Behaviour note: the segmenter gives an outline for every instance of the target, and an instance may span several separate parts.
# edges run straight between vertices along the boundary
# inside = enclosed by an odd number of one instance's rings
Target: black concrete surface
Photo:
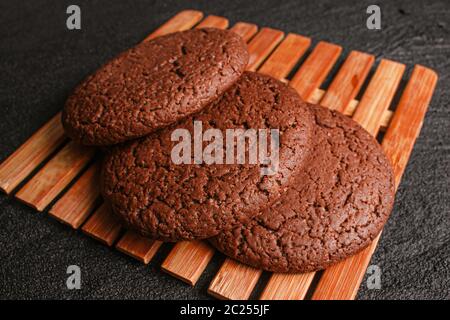
[[[382,268],[381,290],[368,289],[365,279],[358,293],[358,299],[450,299],[450,222],[449,185],[450,121],[449,117],[450,37],[450,1],[420,1],[376,2],[382,9],[382,30],[376,31],[366,29],[366,8],[372,1],[236,1],[177,2],[173,1],[0,1],[0,160],[4,159],[61,108],[67,96],[75,85],[109,58],[136,43],[155,28],[182,9],[195,8],[210,14],[226,16],[231,22],[246,21],[312,37],[314,41],[325,40],[340,44],[347,50],[356,49],[374,54],[378,60],[388,58],[408,64],[408,75],[413,64],[422,64],[436,70],[440,77],[437,88],[397,195],[395,209],[387,225],[371,263]],[[205,290],[224,257],[217,254],[194,289],[160,271],[159,265],[171,246],[164,247],[154,262],[146,266],[130,258],[56,222],[45,214],[40,214],[11,198],[1,194],[0,199],[0,298],[112,299],[210,299]],[[82,31],[66,30],[66,7],[71,4],[79,4],[82,11]],[[66,267],[73,264],[80,266],[82,273],[82,289],[70,291],[66,288]]]

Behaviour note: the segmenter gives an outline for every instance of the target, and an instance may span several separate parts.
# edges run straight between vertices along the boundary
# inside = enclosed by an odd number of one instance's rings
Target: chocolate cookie
[[[248,265],[274,272],[306,272],[323,269],[336,262],[356,253],[365,247],[379,234],[391,211],[394,199],[393,171],[390,164],[376,140],[352,120],[336,112],[317,106],[311,106],[315,116],[315,134],[309,159],[305,161],[304,169],[297,175],[295,184],[279,200],[248,224],[237,226],[232,230],[221,233],[210,241],[214,246],[227,255]]]
[[[248,62],[248,53],[244,42],[235,32],[210,28],[206,28],[174,33],[160,37],[148,42],[144,42],[125,52],[106,64],[80,84],[68,99],[63,111],[62,122],[68,136],[83,144],[92,145],[109,145],[144,136],[161,127],[166,126],[190,114],[200,110],[223,93],[241,76]]]
[[[238,222],[247,222],[273,200],[279,197],[290,183],[293,174],[306,158],[305,150],[310,138],[313,116],[309,109],[292,88],[268,76],[250,72],[245,72],[238,82],[227,91],[223,96],[197,114],[139,140],[115,147],[105,158],[102,173],[102,191],[104,198],[110,202],[115,213],[122,217],[128,226],[151,238],[169,241],[206,238],[218,234],[221,230],[230,228]],[[230,149],[236,157],[235,162],[226,161],[211,163],[195,162],[195,145],[181,164],[173,163],[172,154],[181,140],[172,141],[172,135],[176,129],[186,129],[185,132],[194,138],[195,124],[201,123],[204,133],[213,128],[222,133],[225,139],[227,129],[241,129],[233,131],[240,138],[244,137],[247,129],[254,129],[266,132],[268,145],[266,150],[277,144],[270,142],[271,133],[265,129],[279,129],[279,142],[278,169],[273,171],[271,175],[261,174],[266,166],[259,157],[257,163],[250,163],[250,143],[245,144],[245,158],[242,164],[237,163],[237,144]],[[225,157],[227,144],[224,140],[217,152]],[[201,147],[205,151],[211,142],[204,138]],[[259,142],[259,150],[264,150]]]

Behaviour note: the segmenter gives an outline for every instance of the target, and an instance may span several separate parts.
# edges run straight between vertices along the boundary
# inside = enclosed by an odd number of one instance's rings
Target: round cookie
[[[80,143],[88,145],[109,145],[144,136],[159,128],[166,126],[188,115],[198,111],[217,98],[233,84],[242,74],[248,62],[248,54],[246,45],[240,36],[231,31],[207,28],[169,34],[141,44],[124,52],[103,66],[78,86],[66,102],[62,117],[63,126],[68,136]]]
[[[307,155],[305,151],[310,138],[313,121],[312,113],[292,88],[268,76],[250,72],[245,72],[238,82],[233,86],[220,98],[197,114],[139,140],[115,147],[105,156],[102,173],[102,191],[104,198],[110,202],[114,212],[120,216],[128,226],[151,238],[167,241],[199,239],[211,237],[239,222],[248,222],[266,206],[281,195],[289,184],[293,175]],[[219,129],[225,138],[227,129],[261,129],[279,129],[279,168],[273,175],[261,175],[261,169],[267,165],[258,162],[252,164],[246,160],[242,165],[235,162],[227,164],[193,164],[194,146],[189,158],[191,164],[175,164],[171,157],[171,151],[181,140],[172,141],[171,136],[175,129],[185,129],[194,137],[194,121],[201,121],[204,133],[209,129]],[[203,152],[210,142],[202,141]],[[249,144],[246,143],[246,159],[248,159]],[[221,149],[226,155],[226,142]]]
[[[233,258],[246,264],[269,271],[278,272],[308,272],[323,269],[336,262],[356,253],[368,245],[380,232],[392,209],[394,198],[393,172],[390,164],[376,140],[355,122],[337,112],[318,106],[311,106],[315,116],[314,140],[309,158],[305,161],[304,168],[296,177],[296,183],[272,205],[248,224],[236,226],[233,230],[223,232],[211,239],[211,243],[220,251]]]

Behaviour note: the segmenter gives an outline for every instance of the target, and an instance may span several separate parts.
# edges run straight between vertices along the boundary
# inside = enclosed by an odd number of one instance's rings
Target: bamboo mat
[[[421,126],[438,78],[434,71],[416,64],[410,74],[405,76],[405,65],[384,58],[375,66],[374,55],[352,50],[345,58],[341,65],[336,66],[343,50],[339,45],[321,41],[312,47],[310,38],[291,33],[286,35],[281,31],[239,21],[230,28],[243,37],[248,44],[250,59],[247,69],[267,74],[290,84],[306,100],[345,113],[359,123],[370,133],[376,137],[383,131],[381,145],[393,165],[397,187],[399,184]],[[58,113],[0,165],[0,189],[39,211],[48,211],[50,216],[75,229],[81,228],[84,233],[146,264],[152,260],[162,243],[143,238],[132,232],[123,230],[119,222],[102,202],[98,188],[98,164],[95,160],[96,149],[77,145],[65,137]],[[320,276],[314,273],[298,274],[271,274],[260,296],[261,299],[304,299],[307,293],[314,299],[354,299],[378,242],[379,236],[369,247],[357,254],[327,269]],[[195,284],[214,255],[214,249],[204,241],[177,242],[162,263],[161,268],[171,275],[191,285]],[[248,299],[260,279],[261,271],[241,264],[227,258],[209,284],[208,293],[220,299]],[[144,41],[175,31],[204,27],[229,28],[229,23],[226,18],[211,15],[204,18],[202,11],[187,10],[179,13],[150,34]],[[326,90],[320,88],[330,76],[334,67],[337,71]],[[296,67],[299,61],[303,61],[291,78],[286,79]],[[392,105],[395,96],[400,96],[398,103]],[[406,87],[401,87],[401,80],[406,81]]]

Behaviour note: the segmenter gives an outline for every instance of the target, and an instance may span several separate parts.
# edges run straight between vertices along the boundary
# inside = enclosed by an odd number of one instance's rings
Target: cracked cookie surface
[[[270,77],[246,71],[241,78],[220,98],[200,112],[144,138],[116,146],[105,156],[102,172],[102,192],[105,199],[111,203],[114,212],[120,216],[129,227],[135,229],[145,236],[166,241],[188,240],[206,238],[216,235],[222,230],[230,228],[238,222],[247,222],[271,202],[279,197],[290,183],[294,172],[299,168],[306,157],[305,151],[309,142],[313,123],[313,115],[294,90],[281,82]],[[276,174],[268,176],[260,175],[261,164],[214,164],[174,164],[171,159],[171,150],[178,141],[171,141],[171,134],[175,129],[184,128],[193,134],[193,121],[202,121],[203,131],[212,128],[218,129],[223,132],[227,129],[279,129],[280,134],[279,151],[279,168]],[[203,141],[203,148],[209,143]],[[246,150],[248,156],[248,143]]]
[[[80,143],[90,145],[109,145],[144,136],[159,128],[166,126],[188,115],[198,111],[217,98],[241,76],[248,62],[248,54],[245,43],[238,35],[231,31],[208,28],[173,33],[138,45],[126,51],[107,63],[78,86],[66,102],[62,117],[63,126],[68,136]]]
[[[303,170],[298,174],[292,187],[272,205],[248,224],[236,226],[233,230],[223,232],[211,239],[211,243],[218,249],[227,255],[246,264],[269,271],[278,272],[308,272],[323,269],[336,262],[356,253],[368,245],[380,232],[392,209],[394,198],[393,172],[390,164],[376,140],[372,137],[354,121],[336,112],[317,106],[311,106],[315,116],[315,125],[312,148],[309,159],[305,161]]]

